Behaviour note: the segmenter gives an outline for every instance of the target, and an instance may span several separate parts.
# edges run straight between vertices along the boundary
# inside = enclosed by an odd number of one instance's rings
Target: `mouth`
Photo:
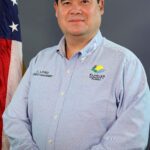
[[[77,19],[72,19],[74,20],[69,20],[69,22],[78,22],[83,21],[85,20]]]
[[[69,23],[74,24],[79,24],[84,22],[84,20],[70,20]]]
[[[72,19],[67,20],[72,23],[84,22],[86,20],[79,18],[74,19],[76,18]]]

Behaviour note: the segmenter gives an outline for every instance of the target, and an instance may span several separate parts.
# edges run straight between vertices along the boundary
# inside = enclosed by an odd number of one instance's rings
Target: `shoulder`
[[[119,60],[126,63],[136,62],[141,63],[139,59],[131,50],[120,45],[109,40],[105,38],[104,39],[103,47],[104,49],[104,53],[108,53],[106,54],[109,55],[111,57],[113,57],[114,61],[116,58],[116,62],[118,60],[119,62]]]
[[[37,54],[36,56],[32,58],[31,63],[34,64],[39,64],[37,65],[42,64],[43,64],[51,60],[51,62],[53,58],[56,57],[57,51],[58,46],[56,44],[55,46],[49,47],[42,50],[38,53]]]

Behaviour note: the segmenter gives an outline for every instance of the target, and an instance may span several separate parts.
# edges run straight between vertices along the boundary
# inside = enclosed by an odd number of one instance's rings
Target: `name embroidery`
[[[50,72],[46,71],[36,71],[36,72],[32,74],[35,76],[40,76],[47,77],[51,77],[54,76],[48,73]]]

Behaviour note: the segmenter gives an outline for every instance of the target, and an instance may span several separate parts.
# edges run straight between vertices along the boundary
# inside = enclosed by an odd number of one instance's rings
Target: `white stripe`
[[[8,77],[7,88],[6,102],[5,107],[6,108],[10,102],[15,91],[22,77],[22,43],[17,41],[12,41],[11,54],[10,64]]]
[[[2,150],[9,150],[10,145],[8,140],[3,130],[2,135]]]
[[[22,77],[22,43],[17,41],[12,41],[11,52],[11,54],[10,63],[8,76],[7,89],[6,101],[5,108],[7,107],[10,102],[15,91]],[[9,144],[6,136],[3,130],[2,137],[2,150],[9,150]]]

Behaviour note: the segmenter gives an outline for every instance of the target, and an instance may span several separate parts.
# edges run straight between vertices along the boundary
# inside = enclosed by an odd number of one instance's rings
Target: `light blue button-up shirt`
[[[11,150],[95,150],[144,150],[147,144],[148,139],[150,116],[150,94],[145,72],[138,58],[130,51],[102,37],[100,31],[98,31],[97,35],[80,51],[72,56],[68,61],[65,56],[65,40],[63,37],[58,46],[48,48],[40,52],[37,56],[33,58],[28,69],[25,74],[10,104],[7,108],[3,115],[5,133],[8,137],[11,144]]]

